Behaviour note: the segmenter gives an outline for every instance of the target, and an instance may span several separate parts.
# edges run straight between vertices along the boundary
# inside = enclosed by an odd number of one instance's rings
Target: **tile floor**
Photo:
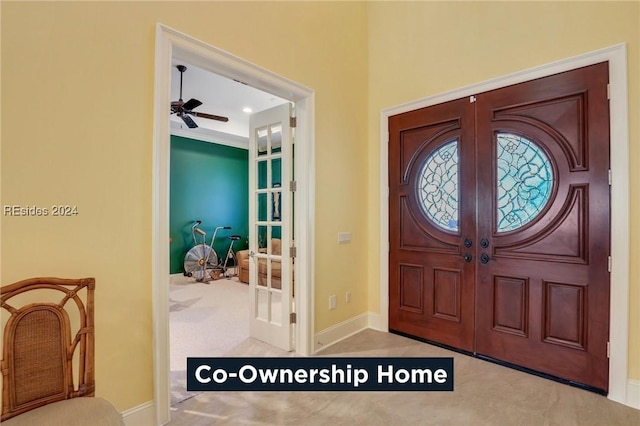
[[[611,401],[602,396],[396,335],[370,330],[365,330],[321,351],[317,356],[348,357],[400,357],[405,356],[438,357],[454,357],[455,387],[454,392],[205,392],[172,407],[172,425],[207,425],[216,424],[269,425],[544,425],[640,425],[640,411]],[[292,356],[249,338],[233,353],[238,356]]]

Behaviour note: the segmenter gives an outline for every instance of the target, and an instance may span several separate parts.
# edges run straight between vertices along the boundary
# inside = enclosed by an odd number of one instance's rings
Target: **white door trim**
[[[611,284],[610,299],[610,326],[609,399],[628,405],[632,404],[627,396],[628,364],[629,294],[629,140],[626,43],[613,46],[457,89],[382,110],[380,114],[380,219],[380,316],[379,329],[388,332],[388,307],[389,303],[388,284],[389,269],[388,258],[389,243],[388,202],[388,143],[389,139],[388,120],[390,116],[507,86],[606,61],[609,61],[610,95],[610,131],[612,180],[611,195],[611,249],[612,263],[610,279]]]
[[[169,197],[170,120],[167,107],[170,103],[171,67],[172,58],[179,58],[211,72],[241,81],[253,87],[294,102],[296,106],[297,126],[295,133],[296,152],[294,161],[296,173],[297,190],[294,194],[296,210],[294,226],[297,251],[297,257],[295,265],[297,325],[295,335],[295,351],[306,357],[313,352],[314,308],[313,294],[314,260],[314,186],[315,180],[314,91],[222,50],[158,23],[156,27],[152,183],[152,277],[154,376],[154,393],[156,412],[156,424],[166,424],[170,419],[169,339]]]

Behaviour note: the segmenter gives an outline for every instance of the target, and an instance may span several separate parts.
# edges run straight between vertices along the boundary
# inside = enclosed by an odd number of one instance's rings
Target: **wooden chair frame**
[[[0,288],[0,306],[11,314],[4,329],[3,342],[3,358],[1,364],[3,379],[3,400],[0,420],[4,421],[27,411],[55,402],[76,397],[93,396],[95,392],[94,361],[94,298],[95,278],[73,279],[47,278],[31,278]],[[59,303],[32,303],[16,308],[9,304],[10,299],[20,294],[39,289],[46,289],[62,292],[62,298]],[[68,312],[73,308],[74,302],[65,307],[70,300],[74,301],[80,317],[79,330],[71,340],[71,324]],[[60,324],[60,334],[43,335],[38,325],[39,318],[46,318],[50,327]],[[73,358],[78,349],[79,358],[78,386],[74,386]],[[37,375],[42,371],[47,371],[59,379],[48,382],[43,392],[43,379]],[[86,304],[77,293],[86,288]],[[24,344],[26,340],[28,348],[21,351],[17,344]],[[61,349],[59,354],[51,353],[51,346]],[[25,378],[29,378],[28,383],[23,383]]]

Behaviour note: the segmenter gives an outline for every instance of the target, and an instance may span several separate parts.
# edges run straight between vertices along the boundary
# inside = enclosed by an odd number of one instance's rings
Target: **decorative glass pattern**
[[[458,231],[459,196],[458,191],[458,141],[454,140],[445,144],[429,155],[425,162],[419,175],[418,194],[421,205],[428,218],[434,222],[438,227],[451,231]]]
[[[498,133],[497,139],[497,232],[505,232],[514,230],[523,226],[534,219],[542,210],[549,200],[553,184],[553,173],[549,159],[541,149],[533,142],[521,136],[507,133]]]

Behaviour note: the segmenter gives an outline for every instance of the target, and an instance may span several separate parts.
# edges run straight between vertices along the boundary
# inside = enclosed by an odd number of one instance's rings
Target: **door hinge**
[[[607,354],[607,358],[610,358],[610,342],[607,342],[606,348]]]
[[[293,246],[291,247],[290,248],[290,257],[292,258],[296,258],[297,256],[297,247]]]
[[[612,173],[610,168],[608,171],[608,183],[610,187],[612,184]]]
[[[471,103],[477,102],[476,101],[476,97],[474,96],[470,96],[469,100],[470,102]]]
[[[293,192],[297,191],[297,181],[290,181],[290,191]]]
[[[297,117],[290,117],[290,127],[292,128],[296,128],[297,124]]]
[[[297,316],[295,312],[291,312],[293,313],[290,313],[290,324],[296,324],[297,320]]]
[[[612,266],[612,260],[611,256],[608,256],[608,272],[611,272]]]
[[[610,84],[607,84],[607,98],[608,100],[612,99],[609,97],[611,96],[610,89]]]

